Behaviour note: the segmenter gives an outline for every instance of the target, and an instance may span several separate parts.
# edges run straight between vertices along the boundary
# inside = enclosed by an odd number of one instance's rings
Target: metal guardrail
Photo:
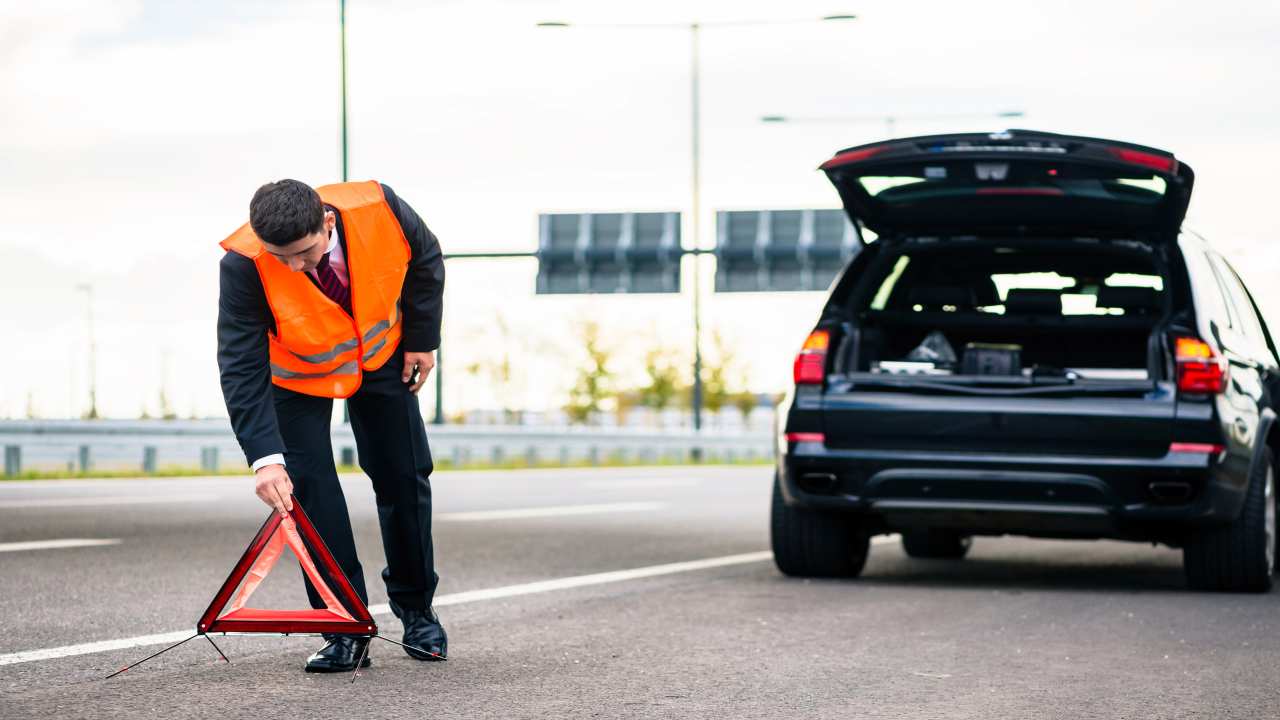
[[[208,472],[245,466],[242,453],[225,419],[168,421],[78,420],[0,421],[0,444],[4,449],[4,474],[11,477],[27,470],[64,470],[75,472],[136,469],[146,473],[173,466],[199,467]],[[680,462],[697,457],[714,462],[765,459],[771,454],[771,439],[767,433],[695,433],[690,430],[657,430],[622,428],[431,425],[427,430],[433,457],[456,466],[480,463],[566,464],[616,462]],[[350,426],[335,422],[331,433],[335,459],[339,464],[356,465],[356,446]]]

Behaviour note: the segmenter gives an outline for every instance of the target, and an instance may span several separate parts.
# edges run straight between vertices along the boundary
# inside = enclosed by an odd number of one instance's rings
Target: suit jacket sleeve
[[[402,348],[408,352],[428,352],[439,348],[445,271],[442,252],[438,240],[415,211],[388,186],[383,185],[384,194],[409,243],[411,256],[401,295],[403,313]]]
[[[273,320],[258,273],[251,259],[229,251],[220,262],[220,289],[217,331],[218,347],[217,353],[222,390],[233,430],[250,464],[267,455],[285,452],[274,407],[269,368],[268,330],[273,327]]]

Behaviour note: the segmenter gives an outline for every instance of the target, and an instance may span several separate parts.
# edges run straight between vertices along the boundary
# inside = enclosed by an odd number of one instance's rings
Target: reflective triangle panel
[[[199,621],[196,633],[224,632],[377,634],[377,627],[365,606],[295,498],[292,510],[287,517],[272,512],[249,545]],[[280,558],[286,545],[294,552],[304,573],[327,606],[321,609],[272,610],[247,607],[249,599]]]

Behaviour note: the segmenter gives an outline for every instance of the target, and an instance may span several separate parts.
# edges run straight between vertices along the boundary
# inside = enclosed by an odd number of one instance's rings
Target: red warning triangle
[[[340,633],[372,636],[377,633],[377,627],[365,606],[295,498],[292,510],[286,518],[273,511],[246,550],[197,624],[197,634],[216,632],[266,633]],[[293,551],[306,575],[327,606],[321,609],[275,610],[251,608],[246,605],[250,597],[280,558],[286,545]]]

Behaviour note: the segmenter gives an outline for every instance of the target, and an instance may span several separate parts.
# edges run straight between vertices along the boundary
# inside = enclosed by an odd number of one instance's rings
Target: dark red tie
[[[323,293],[330,299],[341,306],[347,313],[351,314],[350,295],[349,290],[338,277],[334,269],[330,266],[328,253],[326,253],[316,268],[318,284]]]

